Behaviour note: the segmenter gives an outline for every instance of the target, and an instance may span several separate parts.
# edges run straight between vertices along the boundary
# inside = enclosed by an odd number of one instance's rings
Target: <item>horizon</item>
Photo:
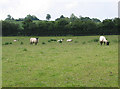
[[[106,18],[101,20],[102,19],[91,17],[88,18],[93,19],[97,19],[101,21],[102,22],[103,20],[110,19],[114,19],[119,17],[110,18]],[[28,15],[35,16],[40,20],[42,21],[46,21],[46,19],[41,19],[35,15],[28,14]],[[16,18],[12,17],[15,19],[13,20],[22,19],[26,19],[24,18],[28,16],[26,15],[25,17],[21,18],[22,17]],[[89,16],[80,16],[78,17],[77,15],[77,18],[84,17],[84,18]],[[57,18],[53,20],[52,18],[52,20],[50,19],[49,21],[54,21],[58,18],[59,18],[61,17],[57,17]],[[64,17],[66,18],[70,18],[70,16],[68,17]],[[4,21],[7,17],[7,15],[5,19],[2,20]],[[70,13],[73,14],[75,13]],[[9,13],[9,15],[10,15],[10,14]],[[61,15],[60,14],[60,16],[61,16]],[[64,16],[64,15],[63,14],[63,16]],[[46,18],[46,17],[45,16],[45,18]]]

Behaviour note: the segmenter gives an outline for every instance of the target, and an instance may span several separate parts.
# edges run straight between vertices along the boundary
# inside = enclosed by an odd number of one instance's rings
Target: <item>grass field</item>
[[[29,42],[29,38],[31,37],[3,37],[2,40],[2,86],[5,87],[118,87],[118,36],[116,35],[110,35],[105,37],[110,41],[110,45],[108,46],[100,46],[99,42],[96,42],[99,37],[100,36],[80,36],[58,37],[39,37],[39,41],[38,45],[30,45]],[[48,40],[53,39],[62,39],[60,38],[64,38],[64,39],[63,43],[53,42],[48,42]],[[67,42],[65,40],[69,38],[73,39],[73,42]],[[15,42],[12,41],[15,39],[19,39],[19,41]]]

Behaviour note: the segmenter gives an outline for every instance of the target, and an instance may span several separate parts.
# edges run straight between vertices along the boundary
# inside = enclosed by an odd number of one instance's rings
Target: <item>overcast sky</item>
[[[51,20],[56,20],[54,19],[61,17],[59,16],[64,15],[66,17],[71,17],[69,16],[73,13],[78,17],[80,16],[93,18],[97,18],[101,20],[108,19],[106,18],[111,19],[117,17],[118,17],[118,1],[120,0],[0,0],[0,20],[4,20],[7,16],[9,14],[16,19],[19,18],[23,18],[27,15],[29,14],[37,16],[40,20],[45,20],[46,18],[46,14],[50,14],[51,16]]]

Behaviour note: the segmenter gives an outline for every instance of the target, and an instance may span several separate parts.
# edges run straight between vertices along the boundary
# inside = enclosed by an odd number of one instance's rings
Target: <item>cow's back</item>
[[[30,38],[30,42],[34,42],[36,39],[37,38]]]
[[[104,41],[105,39],[105,37],[104,36],[100,36],[99,41]]]

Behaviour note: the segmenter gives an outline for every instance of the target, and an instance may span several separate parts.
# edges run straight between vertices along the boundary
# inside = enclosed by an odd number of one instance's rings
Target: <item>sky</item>
[[[51,20],[56,20],[54,19],[61,17],[59,16],[64,15],[66,17],[70,17],[71,14],[74,13],[74,15],[78,17],[80,16],[84,17],[97,18],[101,20],[108,19],[112,19],[116,17],[118,17],[118,1],[120,0],[0,0],[0,20],[3,20],[8,17],[7,16],[9,13],[14,19],[22,18],[26,17],[28,14],[37,16],[40,20],[44,20],[46,19],[46,15],[49,14],[51,15]]]

